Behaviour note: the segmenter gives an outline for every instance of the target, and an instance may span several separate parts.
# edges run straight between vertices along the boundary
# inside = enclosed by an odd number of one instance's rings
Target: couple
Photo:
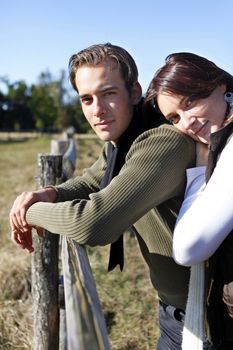
[[[89,47],[72,56],[69,61],[70,79],[79,96],[83,112],[94,131],[105,144],[97,161],[80,176],[54,187],[49,187],[33,192],[24,192],[15,199],[10,214],[10,220],[13,242],[32,253],[32,227],[44,228],[55,234],[64,234],[81,244],[93,246],[111,244],[108,270],[112,270],[118,263],[123,270],[124,259],[123,248],[123,232],[133,226],[143,256],[148,266],[152,283],[160,299],[160,336],[157,346],[158,350],[181,350],[184,317],[189,289],[190,269],[187,265],[197,264],[209,258],[218,248],[233,228],[231,212],[232,186],[230,179],[232,167],[229,159],[232,147],[230,115],[232,108],[233,77],[208,60],[193,54],[181,53],[170,55],[161,69],[157,71],[143,100],[136,64],[130,54],[122,48],[108,43]],[[219,333],[217,337],[213,333],[211,308],[209,308],[210,320],[205,338],[226,349],[233,349],[233,327],[229,321],[223,330],[230,333]],[[210,160],[208,166],[210,179],[205,186],[205,166],[196,166],[196,144],[197,148],[197,165],[206,165],[206,144],[210,145]],[[173,231],[187,183],[186,196],[174,234],[173,247]],[[221,260],[216,252],[215,262],[220,266]],[[222,145],[215,147],[215,140]],[[217,300],[225,307],[217,294]],[[211,344],[203,347],[210,350]],[[222,293],[223,284],[222,280],[220,287]]]

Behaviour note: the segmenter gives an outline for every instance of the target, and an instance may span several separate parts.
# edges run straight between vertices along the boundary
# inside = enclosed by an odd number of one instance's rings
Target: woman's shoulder
[[[150,155],[152,161],[158,158],[161,159],[162,155],[165,157],[175,159],[179,164],[187,161],[186,167],[194,166],[195,161],[196,153],[195,141],[188,136],[182,133],[173,126],[169,125],[161,125],[161,126],[154,128],[148,130],[139,135],[132,144],[128,154],[129,157],[136,154],[139,156],[145,157],[145,155]]]
[[[172,125],[168,124],[161,124],[160,126],[153,128],[143,132],[142,134],[138,136],[137,141],[141,141],[142,139],[151,138],[156,138],[160,139],[164,137],[170,140],[174,140],[174,142],[182,140],[182,142],[189,143],[187,144],[193,145],[194,148],[195,146],[195,141],[189,136],[185,134]]]

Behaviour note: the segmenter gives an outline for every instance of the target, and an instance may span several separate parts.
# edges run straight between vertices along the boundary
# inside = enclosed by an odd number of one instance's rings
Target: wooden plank
[[[68,346],[68,350],[85,350],[89,349],[94,350],[110,350],[110,346],[108,338],[106,326],[99,300],[89,261],[84,247],[81,246],[72,240],[65,237],[62,238],[62,256],[64,280],[67,330]]]

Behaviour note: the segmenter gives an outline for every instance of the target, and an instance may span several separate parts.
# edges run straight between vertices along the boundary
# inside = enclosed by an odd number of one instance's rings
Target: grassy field
[[[44,136],[39,138],[27,139],[18,138],[2,139],[0,134],[0,261],[0,349],[6,350],[15,349],[32,349],[32,320],[30,286],[30,255],[14,246],[10,239],[10,231],[8,221],[8,213],[15,198],[21,191],[34,189],[36,185],[35,180],[37,168],[37,154],[50,151],[50,138]],[[103,310],[105,315],[112,350],[147,350],[154,349],[158,332],[156,324],[157,320],[157,304],[156,297],[149,280],[147,268],[140,254],[136,239],[126,234],[125,241],[125,267],[123,273],[117,270],[110,273],[106,273],[107,267],[109,247],[88,249],[89,257]],[[78,138],[77,143],[78,154],[76,175],[81,174],[82,169],[89,166],[95,160],[102,145],[99,141],[93,138],[88,139]]]

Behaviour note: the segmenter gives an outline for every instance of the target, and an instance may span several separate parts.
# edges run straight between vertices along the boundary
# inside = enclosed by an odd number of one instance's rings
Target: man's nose
[[[96,98],[95,100],[94,98],[93,111],[94,116],[99,117],[104,114],[105,114],[106,110],[104,103],[100,98]]]

